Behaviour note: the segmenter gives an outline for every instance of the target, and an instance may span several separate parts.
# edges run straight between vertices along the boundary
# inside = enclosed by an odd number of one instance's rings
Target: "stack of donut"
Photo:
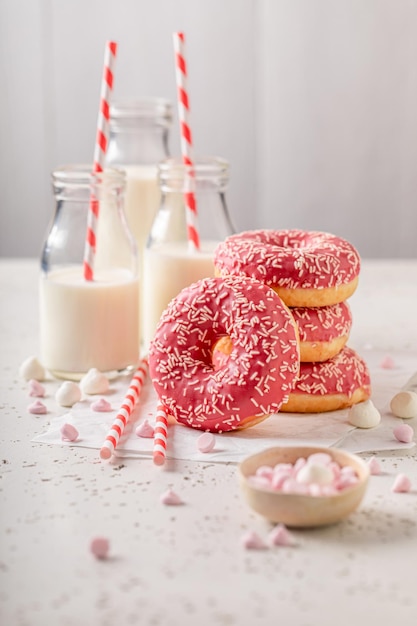
[[[346,301],[354,292],[357,286],[360,267],[360,259],[358,253],[350,243],[329,233],[294,230],[257,230],[240,233],[229,237],[217,247],[214,255],[215,275],[221,277],[250,277],[270,287],[290,309],[298,330],[300,345],[300,373],[288,398],[282,405],[281,410],[289,412],[312,413],[329,411],[351,406],[370,397],[370,377],[366,364],[360,356],[346,345],[352,322],[351,312]],[[226,337],[216,345],[215,354],[227,355],[232,349],[232,341]]]

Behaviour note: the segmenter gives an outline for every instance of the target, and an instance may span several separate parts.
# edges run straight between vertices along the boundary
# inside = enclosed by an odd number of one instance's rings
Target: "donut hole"
[[[232,338],[229,336],[222,336],[213,344],[211,359],[212,357],[212,365],[214,370],[217,371],[225,367],[227,364],[234,347]]]

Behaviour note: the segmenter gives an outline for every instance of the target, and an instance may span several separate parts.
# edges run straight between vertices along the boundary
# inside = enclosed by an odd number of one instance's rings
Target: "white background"
[[[105,40],[114,38],[120,45],[116,64],[114,97],[164,96],[176,102],[172,31],[184,30],[186,37],[192,124],[196,154],[216,154],[230,160],[232,173],[227,201],[238,230],[261,227],[276,228],[293,227],[328,230],[352,240],[364,257],[417,257],[417,0],[0,0],[0,256],[37,256],[53,209],[49,172],[59,164],[92,161]],[[170,139],[171,153],[180,153],[176,116]]]

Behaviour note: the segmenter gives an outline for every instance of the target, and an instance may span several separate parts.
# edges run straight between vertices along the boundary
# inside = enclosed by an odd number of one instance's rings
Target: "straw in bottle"
[[[173,33],[174,46],[177,90],[178,113],[180,124],[180,134],[182,158],[186,169],[184,198],[186,207],[187,233],[190,247],[196,250],[200,250],[200,238],[198,230],[197,217],[197,207],[195,195],[193,188],[193,168],[194,164],[193,155],[193,145],[191,128],[190,123],[190,116],[189,97],[187,87],[187,65],[185,55],[185,38],[184,34],[180,32]]]
[[[132,379],[122,405],[112,425],[100,450],[100,457],[103,459],[109,459],[114,452],[122,435],[133,409],[137,403],[148,371],[148,362],[146,358],[142,358],[140,363]]]
[[[113,70],[117,49],[117,43],[112,41],[106,42],[103,74],[101,84],[100,104],[97,125],[96,141],[95,146],[93,164],[93,173],[99,173],[103,171],[104,162],[107,149],[110,108],[110,97],[113,86]],[[94,260],[96,245],[96,240],[97,222],[99,214],[99,202],[93,193],[91,194],[87,224],[87,229],[84,256],[84,267],[83,271],[85,280],[92,281],[94,278]]]
[[[156,424],[154,432],[153,460],[156,465],[161,465],[165,464],[167,443],[168,431],[167,415],[164,407],[162,403],[158,403],[156,418]]]

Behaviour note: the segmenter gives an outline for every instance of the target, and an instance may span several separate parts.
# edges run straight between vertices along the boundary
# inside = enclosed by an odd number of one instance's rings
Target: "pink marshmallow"
[[[404,474],[401,473],[397,475],[395,479],[391,490],[395,493],[402,493],[409,492],[411,489],[411,482],[409,478]]]
[[[400,442],[405,443],[409,443],[413,441],[414,435],[414,431],[412,427],[407,424],[400,424],[393,429],[393,433],[396,439]]]
[[[97,537],[91,540],[90,546],[90,550],[93,555],[98,559],[103,560],[108,557],[109,549],[109,539],[102,537]]]
[[[284,524],[278,524],[269,534],[269,538],[273,546],[295,546],[296,542],[292,534],[288,530]]]
[[[175,506],[184,504],[183,500],[171,489],[169,489],[161,495],[160,500],[162,504],[170,506]]]
[[[379,463],[375,456],[373,456],[367,461],[371,476],[372,475],[379,475],[383,472],[381,472],[381,468]]]
[[[319,453],[314,453],[309,456],[307,460],[308,463],[311,463],[321,465],[327,465],[331,463],[332,462],[332,458],[329,454],[322,452],[317,452]]]
[[[79,433],[77,429],[72,425],[68,423],[64,423],[60,429],[62,441],[66,441],[73,442],[77,440],[79,435]]]
[[[47,409],[46,405],[42,402],[38,400],[36,400],[27,407],[28,412],[32,414],[38,415],[42,415],[47,413]]]
[[[105,399],[104,398],[100,398],[92,403],[91,405],[91,409],[96,412],[108,412],[112,410],[112,407],[110,403]]]
[[[253,531],[249,531],[243,535],[241,541],[244,548],[249,549],[265,549],[268,547],[259,535]]]
[[[197,442],[197,446],[198,450],[202,453],[210,453],[214,449],[216,441],[215,437],[212,433],[208,432],[204,432],[198,437]]]
[[[136,436],[144,438],[153,438],[154,436],[154,429],[147,419],[145,419],[143,423],[142,423],[136,428],[135,432]]]
[[[257,468],[256,472],[256,476],[259,476],[264,477],[268,479],[272,479],[274,472],[273,468],[270,466],[261,466]]]
[[[44,397],[45,395],[45,387],[38,381],[34,379],[30,379],[28,384],[29,390],[29,396],[34,397]]]
[[[395,366],[395,362],[392,357],[387,355],[383,357],[380,363],[380,367],[384,369],[393,369]]]

